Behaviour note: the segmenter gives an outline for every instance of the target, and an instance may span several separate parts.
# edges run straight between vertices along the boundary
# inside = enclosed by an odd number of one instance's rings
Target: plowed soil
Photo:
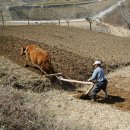
[[[26,44],[36,43],[51,54],[53,66],[56,72],[62,72],[64,76],[74,79],[81,80],[87,80],[92,73],[93,70],[92,65],[94,61],[99,59],[103,61],[103,66],[107,74],[115,69],[120,67],[129,65],[130,63],[129,58],[130,60],[130,39],[126,38],[117,37],[94,32],[81,29],[48,25],[46,26],[15,26],[17,27],[12,26],[8,27],[0,28],[0,55],[5,57],[18,64],[22,66],[24,65],[24,57],[20,57],[20,47]],[[118,78],[114,78],[112,80],[110,76],[110,81],[108,87],[109,95],[110,93],[109,99],[104,100],[101,92],[98,97],[100,103],[105,103],[110,104],[119,108],[123,110],[130,110],[130,90],[126,89],[127,88],[123,86],[128,82],[123,80],[124,83],[120,86],[116,87],[117,80],[121,80]],[[30,67],[32,71],[37,71]],[[128,87],[129,83],[126,85]]]

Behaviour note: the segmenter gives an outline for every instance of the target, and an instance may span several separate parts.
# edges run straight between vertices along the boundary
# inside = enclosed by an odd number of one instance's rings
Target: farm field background
[[[24,58],[20,56],[20,47],[26,44],[35,43],[41,46],[42,48],[47,50],[51,54],[53,66],[57,72],[62,72],[65,77],[68,78],[80,80],[87,80],[92,73],[92,65],[95,60],[99,59],[103,61],[103,66],[107,74],[113,71],[117,68],[121,68],[130,64],[129,62],[130,56],[129,52],[130,44],[130,38],[124,38],[82,29],[70,27],[62,27],[54,25],[47,25],[43,26],[39,26],[10,26],[0,27],[0,56],[1,54],[0,61],[0,84],[1,82],[0,93],[1,96],[0,101],[1,116],[0,121],[2,123],[1,128],[5,127],[9,129],[16,128],[16,129],[20,128],[37,129],[42,130],[44,127],[46,130],[63,129],[94,129],[92,130],[106,129],[110,130],[115,129],[119,130],[124,129],[129,129],[129,115],[130,105],[129,107],[130,97],[129,82],[130,74],[126,75],[125,72],[129,73],[130,69],[128,68],[124,69],[122,74],[121,72],[111,76],[108,75],[109,81],[108,90],[110,97],[108,100],[103,101],[103,93],[98,94],[100,99],[97,103],[92,103],[87,100],[78,99],[77,96],[79,93],[74,91],[74,88],[68,87],[68,84],[64,85],[51,84],[48,80],[41,78],[41,74],[37,70],[30,67],[26,68],[23,68],[24,64]],[[36,90],[44,84],[45,88],[39,94]],[[73,85],[77,88],[83,87]],[[15,88],[20,88],[19,91]]]
[[[124,35],[129,33],[129,30],[126,31],[123,27],[114,30],[109,18],[104,18],[105,23],[101,26],[111,26],[111,30],[109,34],[101,33],[80,28],[54,25],[55,24],[41,25],[0,26],[0,130],[16,130],[20,129],[35,130],[59,130],[63,129],[78,130],[129,130],[130,128],[130,87],[129,89],[130,81],[130,40],[129,35]],[[31,67],[24,68],[24,58],[20,54],[20,48],[24,45],[30,44],[34,43],[38,45],[49,52],[52,58],[52,64],[56,72],[60,72],[67,78],[78,80],[85,81],[90,77],[93,71],[93,64],[95,60],[101,60],[103,63],[103,67],[108,78],[109,83],[108,86],[108,90],[109,98],[103,99],[104,95],[101,91],[97,98],[97,102],[92,102],[85,98],[80,98],[80,95],[82,95],[83,91],[76,91],[84,88],[86,91],[87,86],[76,84],[72,84],[65,82],[52,82],[47,78],[41,75],[41,73],[38,69]],[[117,31],[116,36],[110,35]],[[80,27],[83,23],[78,23]],[[112,18],[115,15],[111,14]],[[125,34],[122,32],[125,31]]]
[[[128,66],[130,63],[129,58],[130,60],[130,54],[129,50],[130,46],[130,39],[128,38],[124,38],[96,32],[77,28],[71,27],[65,27],[53,25],[40,25],[35,26],[11,26],[1,27],[1,34],[0,38],[1,42],[0,47],[0,55],[5,57],[9,59],[15,63],[21,66],[25,65],[24,64],[23,60],[25,60],[20,55],[20,47],[27,44],[35,43],[41,46],[42,48],[48,50],[51,55],[54,68],[57,72],[61,72],[66,77],[73,79],[80,80],[84,80],[84,81],[88,79],[92,73],[93,70],[92,65],[95,60],[102,60],[104,69],[105,69],[106,74],[115,70],[116,69],[122,68],[124,66]],[[124,82],[119,88],[129,92],[129,89],[128,80],[126,77],[126,80],[127,86]],[[29,67],[29,69],[38,73],[40,72],[38,71],[34,71],[36,70]],[[114,92],[114,87],[113,90]]]
[[[107,72],[112,71],[112,70],[121,66],[129,65],[130,63],[129,58],[130,60],[130,54],[129,50],[130,44],[129,45],[130,39],[128,38],[124,38],[96,32],[72,27],[65,27],[53,25],[38,25],[34,26],[7,26],[3,28],[1,26],[1,34],[5,36],[8,36],[5,41],[11,40],[11,36],[26,40],[27,39],[32,41],[28,41],[29,43],[36,42],[41,45],[41,47],[46,49],[51,53],[52,57],[53,57],[52,62],[54,62],[54,67],[58,63],[59,67],[56,67],[60,71],[64,72],[65,68],[68,69],[73,72],[72,70],[79,64],[83,70],[81,70],[77,69],[78,74],[76,72],[77,78],[75,79],[81,79],[77,77],[79,76],[81,72],[83,74],[92,69],[88,63],[92,63],[94,60],[101,59],[104,64],[104,66]],[[17,51],[19,46],[20,49],[20,44],[18,44],[16,39],[16,42],[12,42],[12,44],[16,45]],[[81,57],[84,58],[82,62],[74,59],[77,55],[77,58],[81,59]],[[61,66],[64,65],[68,62],[68,66],[70,64],[69,68],[63,67]],[[72,56],[70,59],[70,55],[76,55],[76,56]],[[82,77],[86,79],[86,75]],[[21,43],[21,45],[26,43],[19,42]],[[67,75],[65,76],[71,76],[71,74]],[[1,49],[3,45],[1,43]],[[58,55],[61,53],[63,55]],[[5,44],[5,47],[7,50],[6,46]],[[10,47],[9,49],[11,49],[11,45]],[[66,74],[68,74],[68,70]],[[12,49],[13,51],[13,46]],[[66,58],[61,58],[64,57]]]

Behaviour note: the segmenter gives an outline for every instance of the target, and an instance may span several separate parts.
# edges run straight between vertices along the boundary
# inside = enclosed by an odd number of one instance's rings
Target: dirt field
[[[118,66],[122,65],[129,64],[129,57],[130,59],[129,50],[130,42],[129,38],[125,38],[117,37],[101,33],[99,33],[83,29],[75,28],[71,28],[52,25],[40,25],[38,26],[19,26],[11,27],[6,26],[3,30],[1,27],[1,31],[0,33],[6,35],[11,35],[24,39],[28,39],[34,41],[39,42],[43,48],[45,48],[49,51],[53,54],[53,51],[55,51],[54,47],[61,49],[62,53],[63,53],[62,49],[66,51],[84,57],[87,61],[87,58],[94,60],[96,59],[100,59],[107,64],[111,66],[109,68],[117,65]],[[53,47],[50,50],[49,49],[49,47]],[[104,53],[104,49],[106,53]],[[46,47],[49,46],[48,48]]]
[[[39,76],[39,71],[31,67],[26,68],[32,71],[24,75],[25,70],[20,72],[19,67],[11,66],[12,63],[15,63],[19,65],[23,68],[24,62],[24,58],[20,56],[20,47],[26,44],[34,43],[38,44],[43,48],[49,51],[51,55],[54,68],[57,72],[62,72],[64,76],[69,78],[81,80],[87,80],[92,73],[93,70],[92,65],[95,60],[99,59],[103,61],[103,66],[107,74],[113,71],[117,68],[121,68],[126,66],[130,64],[130,50],[129,52],[130,44],[130,38],[125,38],[117,37],[113,36],[77,28],[60,27],[53,25],[48,25],[44,26],[9,26],[4,28],[0,27],[0,55],[12,61],[7,64],[5,59],[1,58],[1,64],[2,68],[6,68],[1,71],[1,81],[4,77],[8,77],[8,84],[6,84],[6,78],[1,83],[6,86],[6,89],[15,82],[15,78],[11,78],[17,73],[18,77],[18,84],[14,84],[23,88],[19,91],[25,90],[26,82],[27,82],[27,85],[31,86],[35,84],[32,80],[36,78],[36,71]],[[40,120],[39,117],[44,115],[46,112],[46,118],[51,122],[52,121],[53,123],[48,124],[48,127],[54,124],[54,128],[61,129],[58,123],[62,124],[62,128],[79,129],[83,128],[84,129],[89,128],[94,130],[98,130],[102,126],[101,123],[107,122],[107,119],[112,119],[112,114],[115,114],[115,118],[120,118],[114,122],[111,121],[101,128],[106,129],[125,129],[129,128],[129,117],[125,116],[130,112],[130,98],[129,79],[130,77],[129,72],[130,68],[125,68],[127,69],[122,69],[123,71],[118,72],[108,75],[109,81],[108,89],[109,93],[109,98],[106,100],[103,99],[103,93],[101,92],[98,97],[98,103],[92,104],[86,99],[76,99],[81,93],[75,92],[75,89],[68,88],[68,84],[65,84],[61,89],[61,86],[54,86],[54,91],[52,91],[52,85],[51,90],[46,93],[40,94],[40,95],[33,92],[28,95],[32,103],[37,102],[37,96],[39,95],[38,101],[43,103],[45,101],[50,104],[46,104],[38,105],[39,109],[34,112],[38,114],[38,122]],[[90,109],[97,113],[96,107],[100,108],[98,110],[105,110],[104,113],[100,113],[96,115],[96,119],[92,119],[95,122],[89,122],[89,118],[93,118],[95,115]],[[76,114],[79,119],[79,116],[86,119],[82,122],[84,125],[83,127],[76,119]],[[94,124],[100,116],[103,120],[96,127]],[[65,117],[71,120],[70,125],[67,120],[61,121],[61,117]],[[45,100],[41,101],[40,98],[45,98],[44,94],[50,96]],[[57,106],[64,114],[58,114]],[[124,124],[121,124],[123,117],[120,115],[124,115],[125,119]],[[30,77],[29,81],[25,80],[28,75]],[[83,87],[76,84],[76,88]],[[75,122],[77,122],[76,126],[71,125]],[[84,124],[88,121],[88,127]],[[87,117],[82,116],[85,114],[85,115],[91,115]],[[46,105],[49,107],[50,111],[48,111]],[[9,77],[5,73],[10,73]],[[43,105],[45,109],[45,111],[42,110]],[[74,107],[80,110],[78,111],[75,110]],[[48,112],[53,112],[49,115],[47,114]],[[70,90],[74,92],[65,92]],[[74,114],[70,114],[73,110]],[[33,95],[34,101],[31,96],[31,95]],[[87,112],[84,112],[84,107]],[[60,89],[58,92],[56,88]],[[27,93],[21,92],[26,95],[28,92]],[[53,119],[47,118],[49,116]],[[67,103],[69,106],[64,105]],[[119,111],[114,108],[120,109]],[[106,113],[108,118],[105,117]],[[121,112],[120,110],[124,111],[126,112]],[[43,115],[40,115],[43,111]],[[10,67],[10,71],[8,70]],[[111,110],[111,114],[109,113]],[[82,112],[82,114],[78,114]],[[93,113],[92,115],[89,113]],[[12,77],[11,75],[12,70]],[[58,105],[55,107],[56,104]],[[108,124],[111,123],[112,125]],[[78,103],[78,105],[75,104]],[[81,109],[78,108],[81,107]]]
[[[85,58],[80,56],[81,55],[76,55],[76,54],[70,51],[65,50],[61,49],[60,49],[56,46],[50,46],[44,43],[40,43],[41,46],[45,49],[49,51],[51,55],[52,59],[52,61],[55,71],[60,72],[62,72],[64,76],[76,79],[83,80],[84,78],[84,80],[90,75],[90,71],[92,67],[91,65],[93,62],[89,56],[86,60]],[[24,58],[20,56],[20,47],[27,44],[34,43],[34,42],[35,41],[24,40],[12,37],[13,36],[4,37],[6,36],[0,36],[1,43],[0,45],[1,49],[0,51],[0,55],[4,55],[6,58],[10,59],[14,62],[22,66],[24,66]],[[35,42],[36,44],[40,44],[39,43]],[[82,67],[79,66],[82,65]],[[90,64],[85,64],[88,63]],[[33,70],[34,72],[34,69]],[[76,75],[78,76],[75,76]]]

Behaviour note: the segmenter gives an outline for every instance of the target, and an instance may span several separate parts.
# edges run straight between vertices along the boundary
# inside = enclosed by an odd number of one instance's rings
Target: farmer
[[[107,97],[107,89],[106,91],[107,84],[108,82],[106,77],[104,73],[104,71],[101,67],[101,61],[95,61],[95,63],[93,65],[95,69],[93,73],[91,78],[88,79],[88,81],[92,82],[96,83],[95,84],[91,92],[91,95],[92,101],[96,101],[96,96],[102,89],[105,93],[105,97]]]

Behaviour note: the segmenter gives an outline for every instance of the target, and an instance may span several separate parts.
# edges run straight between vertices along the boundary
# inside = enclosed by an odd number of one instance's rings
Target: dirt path
[[[109,34],[122,37],[130,37],[130,33],[129,29],[124,28],[119,26],[113,26],[107,23],[103,23],[103,25],[107,27],[109,31],[108,32]]]

